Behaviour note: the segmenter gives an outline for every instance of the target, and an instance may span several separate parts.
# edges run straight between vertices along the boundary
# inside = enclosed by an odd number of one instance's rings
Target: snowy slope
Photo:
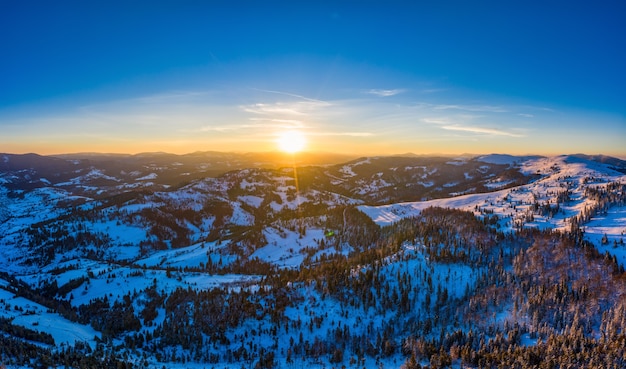
[[[54,339],[56,345],[67,344],[73,345],[77,342],[84,342],[89,344],[90,346],[95,347],[95,338],[101,338],[101,333],[88,326],[70,321],[56,313],[50,312],[50,309],[6,290],[0,288],[0,308],[3,312],[2,317],[12,318],[12,324],[19,325],[41,332],[49,333]],[[6,286],[8,283],[0,278],[0,286]]]
[[[572,193],[572,197],[582,199],[585,188],[589,186],[601,186],[611,182],[626,182],[626,176],[610,169],[603,165],[591,162],[570,162],[570,157],[562,156],[558,157],[535,159],[524,161],[519,165],[525,173],[540,173],[543,178],[533,183],[505,190],[426,201],[402,203],[380,206],[360,206],[359,208],[381,226],[390,224],[402,218],[417,215],[423,208],[439,206],[473,211],[476,207],[491,210],[498,214],[513,214],[509,209],[513,203],[521,209],[527,209],[530,202],[535,199],[549,201],[551,196],[557,192],[569,188]],[[584,200],[566,208],[570,217],[579,211],[585,204]],[[553,226],[562,227],[561,223],[543,220]],[[510,157],[507,162],[513,163],[517,157]],[[591,177],[594,182],[588,182]]]
[[[626,183],[626,175],[612,169],[607,165],[570,156],[561,156],[545,158],[531,158],[517,163],[518,158],[498,155],[480,158],[482,160],[504,162],[518,165],[522,172],[529,174],[540,174],[541,178],[533,183],[509,189],[479,194],[464,195],[456,197],[426,201],[402,203],[380,206],[359,206],[360,210],[381,226],[389,225],[403,218],[417,216],[424,208],[433,207],[455,208],[474,212],[479,217],[486,213],[498,215],[499,219],[498,225],[503,229],[511,231],[521,226],[526,227],[550,228],[560,230],[570,230],[570,218],[582,215],[585,210],[593,207],[597,202],[587,197],[584,192],[590,188],[601,189],[612,183]],[[622,263],[626,263],[626,250],[622,247],[613,247],[614,241],[619,242],[626,230],[626,218],[623,205],[614,207],[605,215],[596,217],[585,226],[588,238],[598,246],[604,234],[609,236],[610,245],[602,246],[601,250],[617,255]],[[556,207],[558,203],[559,210],[551,214],[538,213],[536,206]],[[569,199],[561,203],[557,202],[557,194],[569,190]]]

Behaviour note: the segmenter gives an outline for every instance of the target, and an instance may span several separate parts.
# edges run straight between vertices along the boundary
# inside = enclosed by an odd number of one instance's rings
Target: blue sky
[[[622,1],[582,2],[423,1],[407,2],[348,1],[324,2],[159,1],[147,2],[5,2],[0,5],[0,152],[35,152],[45,154],[86,151],[113,152],[269,151],[276,149],[276,137],[286,130],[301,132],[307,139],[307,149],[363,154],[426,153],[454,154],[500,152],[519,154],[601,153],[626,157],[626,3]]]

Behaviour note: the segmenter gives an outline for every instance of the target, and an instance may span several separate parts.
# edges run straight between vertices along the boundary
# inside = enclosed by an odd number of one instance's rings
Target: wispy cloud
[[[523,113],[519,113],[518,115],[522,117],[529,118],[533,118],[534,116],[533,114]]]
[[[270,103],[259,103],[241,106],[241,109],[247,113],[261,115],[282,116],[280,115],[300,116],[307,115],[319,109],[328,107],[332,105],[331,103],[325,101],[312,99],[306,99],[298,101],[282,101]]]
[[[450,131],[457,131],[489,135],[513,137],[525,137],[522,134],[501,129],[479,126],[470,123],[472,118],[481,118],[479,117],[470,117],[470,121],[465,121],[465,124],[460,123],[457,119],[446,117],[438,117],[436,118],[425,118],[421,119],[422,122],[439,126],[439,128]]]
[[[242,110],[248,113],[263,115],[283,114],[288,115],[306,115],[303,111],[302,106],[280,103],[271,104],[259,103],[254,104],[246,106],[242,106]]]
[[[445,118],[424,118],[420,120],[426,123],[442,125],[449,124],[451,124],[451,121],[449,119]]]
[[[392,96],[397,95],[406,91],[405,89],[371,89],[364,92],[381,97],[388,97]]]
[[[275,130],[300,129],[306,128],[303,122],[296,120],[275,119],[253,118],[249,118],[250,124],[234,124],[212,125],[207,125],[200,127],[199,132],[229,132],[241,130],[266,130],[270,129]]]
[[[440,127],[445,130],[459,131],[475,133],[480,134],[494,135],[498,136],[519,137],[524,137],[524,135],[519,134],[492,128],[480,127],[469,126],[453,125],[444,125]]]
[[[486,105],[468,105],[446,104],[442,104],[438,105],[431,105],[433,110],[458,110],[476,112],[504,113],[509,112],[509,109],[500,106]]]
[[[311,102],[314,102],[324,104],[328,104],[327,102],[322,100],[306,97],[302,95],[286,92],[282,91],[272,90],[253,88],[249,88],[252,90],[256,91],[282,95],[287,96],[293,97]]]

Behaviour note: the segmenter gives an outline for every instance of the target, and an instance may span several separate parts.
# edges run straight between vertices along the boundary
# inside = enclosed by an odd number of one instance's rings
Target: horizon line
[[[51,157],[68,156],[126,156],[159,155],[185,156],[189,155],[211,153],[222,154],[247,155],[257,154],[262,155],[298,156],[305,155],[332,155],[358,158],[361,157],[462,157],[477,157],[491,155],[505,155],[517,157],[537,156],[546,157],[571,156],[579,155],[594,156],[604,156],[616,158],[622,160],[626,160],[626,153],[622,154],[611,154],[595,153],[591,154],[582,152],[554,154],[536,153],[513,154],[500,152],[480,153],[416,153],[412,152],[396,153],[368,153],[350,154],[346,153],[317,150],[304,150],[295,154],[283,152],[278,150],[272,151],[241,151],[198,150],[184,153],[178,153],[162,151],[144,151],[132,153],[130,152],[100,152],[96,151],[74,152],[69,152],[49,154],[43,154],[35,152],[2,152],[1,155],[34,155]]]

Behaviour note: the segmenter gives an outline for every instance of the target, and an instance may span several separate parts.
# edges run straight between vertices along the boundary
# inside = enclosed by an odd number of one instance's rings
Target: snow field
[[[620,207],[613,207],[609,209],[606,215],[596,216],[588,223],[584,225],[585,235],[598,249],[602,253],[607,252],[612,255],[615,255],[619,264],[626,267],[626,206]],[[606,241],[604,244],[602,240],[606,234]]]
[[[306,248],[317,248],[317,241],[325,239],[324,230],[320,229],[308,229],[305,235],[300,238],[299,233],[285,229],[280,231],[275,228],[266,228],[263,232],[267,241],[267,245],[256,250],[250,257],[251,259],[258,258],[264,261],[269,262],[284,268],[297,268],[301,265],[305,258]]]
[[[3,317],[11,318],[13,324],[20,325],[33,330],[48,333],[53,337],[56,345],[67,344],[72,345],[76,342],[85,342],[95,349],[95,337],[101,338],[101,334],[89,326],[72,322],[55,313],[51,313],[48,308],[22,297],[19,297],[10,292],[0,288],[0,307]]]

